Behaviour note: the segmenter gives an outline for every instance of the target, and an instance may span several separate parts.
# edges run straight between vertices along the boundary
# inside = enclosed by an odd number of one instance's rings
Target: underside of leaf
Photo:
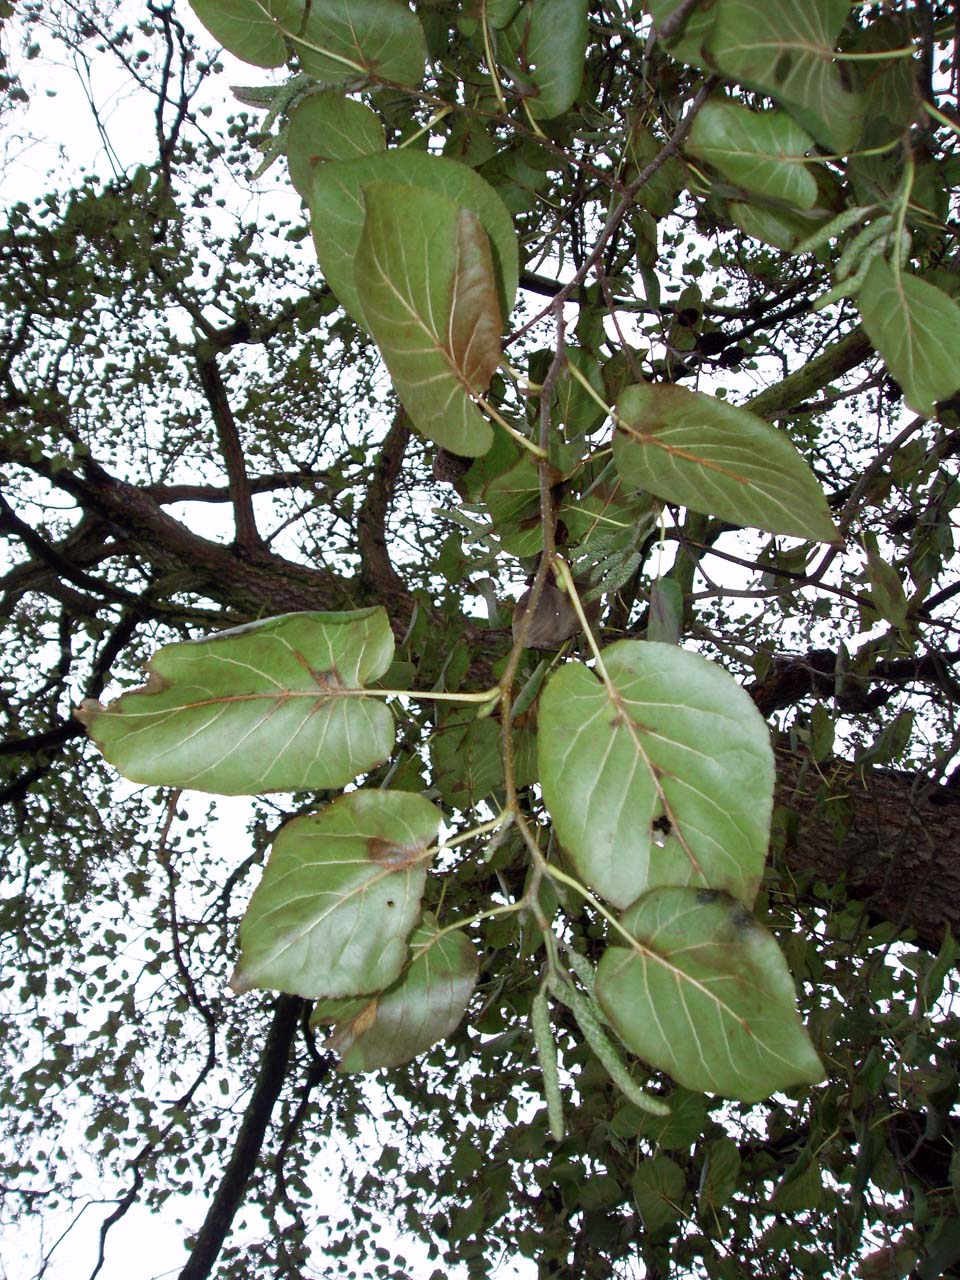
[[[473,400],[485,390],[500,358],[501,321],[493,263],[488,239],[479,218],[470,210],[432,192],[396,183],[373,183],[364,190],[366,217],[355,266],[355,278],[364,316],[380,348],[400,398],[419,432],[453,452],[470,457],[486,452],[494,437]]]

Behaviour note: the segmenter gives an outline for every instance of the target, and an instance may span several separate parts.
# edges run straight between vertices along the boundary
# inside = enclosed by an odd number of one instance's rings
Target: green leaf
[[[778,209],[765,209],[755,204],[750,204],[740,201],[732,201],[729,206],[730,217],[747,235],[785,251],[792,251],[797,244],[813,232],[818,224],[824,221],[824,216],[820,211],[813,215],[804,215],[792,210]]]
[[[675,578],[669,576],[658,578],[651,588],[649,603],[649,614],[646,637],[648,641],[660,642],[673,645],[679,645],[681,635],[683,614],[683,594],[681,586]]]
[[[567,111],[576,99],[582,82],[588,34],[588,0],[529,0],[514,21],[503,33],[519,82],[532,89],[525,97],[530,114],[539,119],[550,119]]]
[[[835,721],[823,704],[818,702],[814,706],[811,717],[810,732],[810,743],[811,755],[815,761],[820,762],[824,760],[832,753],[835,739]]]
[[[107,760],[132,781],[232,795],[339,787],[385,760],[394,745],[393,715],[381,700],[362,696],[364,687],[381,676],[393,659],[394,641],[386,611],[378,607],[343,613],[296,613],[265,620],[200,640],[163,646],[150,661],[146,686],[124,694],[106,707],[90,699],[76,712]]]
[[[523,0],[480,0],[484,15],[490,27],[494,29],[501,29],[509,25],[513,20]],[[475,3],[473,7],[478,7]]]
[[[495,421],[492,425],[494,440],[490,450],[471,464],[463,477],[462,482],[465,491],[464,495],[469,502],[474,503],[480,498],[486,485],[509,468],[517,459],[521,451],[507,431]]]
[[[390,988],[369,1000],[321,1001],[315,1006],[310,1026],[335,1025],[324,1046],[340,1054],[339,1072],[359,1072],[400,1065],[417,1056],[454,1031],[464,1014],[477,979],[478,957],[473,944],[461,930],[441,934],[436,921],[430,916],[410,935],[411,962],[399,980]]]
[[[866,333],[901,388],[908,405],[918,413],[932,417],[936,402],[951,396],[960,386],[960,309],[952,299],[936,287],[912,275],[895,270],[884,260],[877,258],[871,265],[859,294],[858,303]]]
[[[701,1177],[698,1208],[702,1214],[706,1209],[713,1210],[723,1207],[733,1196],[737,1188],[741,1165],[741,1159],[738,1147],[731,1139],[724,1137],[707,1144]]]
[[[686,1189],[686,1178],[683,1169],[668,1156],[658,1156],[640,1163],[632,1179],[632,1190],[643,1225],[647,1232],[654,1234],[679,1221],[683,1216],[683,1205]]]
[[[667,40],[666,46],[674,56],[697,66],[709,67],[705,57],[705,51],[716,23],[717,5],[700,3],[689,12],[677,32]],[[647,0],[645,7],[649,9],[656,29],[660,29],[665,22],[683,2],[683,0]]]
[[[510,215],[497,193],[473,170],[453,160],[416,151],[395,149],[375,155],[321,166],[316,174],[309,200],[315,246],[320,267],[333,292],[356,321],[367,327],[354,278],[354,267],[366,215],[362,191],[367,184],[379,181],[403,183],[435,193],[475,213],[489,237],[497,278],[498,295],[503,318],[510,314],[518,287],[519,259],[517,239]]]
[[[473,808],[503,782],[499,724],[490,718],[478,719],[474,710],[459,710],[446,717],[431,739],[431,755],[435,780],[444,803],[452,809],[463,811]]]
[[[660,508],[660,503],[649,494],[635,492],[628,488],[607,460],[601,468],[600,462],[588,463],[579,471],[577,478],[581,493],[571,492],[564,497],[559,510],[559,515],[567,529],[571,541],[581,550],[600,556],[605,552],[624,551],[636,548],[648,535],[655,525]]]
[[[549,462],[559,472],[567,476],[576,469],[586,451],[585,438],[604,421],[607,412],[603,406],[604,384],[598,363],[588,349],[568,345],[565,351],[565,362],[555,380],[550,405]],[[530,379],[541,385],[547,376],[555,354],[552,350],[540,350],[532,354],[529,365]],[[570,370],[572,365],[595,391],[592,397]],[[539,399],[533,399],[529,410],[535,421],[539,422]]]
[[[662,1150],[689,1150],[703,1131],[708,1119],[708,1104],[702,1093],[678,1088],[667,1099],[670,1109],[670,1115],[663,1118],[645,1114],[638,1128],[639,1133]]]
[[[618,399],[614,459],[618,470],[628,485],[648,490],[665,500],[736,524],[812,540],[836,541],[839,537],[821,488],[787,435],[747,410],[730,405],[714,397],[669,384],[646,384],[627,388]]]
[[[861,1257],[853,1274],[859,1280],[908,1280],[908,1276],[920,1280],[938,1280],[945,1273],[935,1261],[931,1264],[928,1276],[916,1268],[921,1256],[912,1242],[915,1238],[910,1232],[895,1243],[888,1244]],[[787,1222],[781,1222],[786,1229]]]
[[[291,44],[303,71],[328,86],[353,83],[363,79],[417,86],[423,78],[426,47],[422,28],[416,16],[402,0],[316,0],[306,6],[306,21],[290,30]]]
[[[549,445],[551,463],[562,472],[572,472],[579,463],[585,451],[584,439],[602,423],[607,415],[603,406],[604,384],[598,363],[588,350],[578,347],[568,347],[565,354],[567,363],[556,379],[551,404],[551,434]],[[596,392],[592,397],[569,370],[572,364]]]
[[[822,1171],[818,1161],[806,1154],[788,1168],[774,1192],[770,1205],[777,1213],[794,1213],[819,1209],[823,1203],[823,1184]]]
[[[303,13],[303,0],[191,0],[191,6],[199,19],[210,32],[230,53],[251,64],[268,68],[279,67],[287,61],[288,53],[285,32],[297,29]]]
[[[786,113],[778,111],[755,111],[732,102],[715,99],[706,103],[695,118],[687,147],[737,185],[762,196],[804,209],[810,208],[816,201],[818,192],[816,180],[804,157],[814,144],[812,138]]]
[[[578,1200],[580,1207],[588,1212],[603,1212],[615,1209],[624,1200],[624,1191],[620,1180],[611,1175],[594,1173],[578,1190]]]
[[[418,86],[423,76],[426,44],[418,19],[401,0],[328,0],[304,5],[303,0],[190,0],[196,14],[212,34],[234,55],[257,66],[272,67],[283,65],[292,50],[304,72],[329,86],[371,80]]]
[[[716,25],[708,41],[715,66],[725,75],[777,98],[788,107],[799,123],[829,149],[842,152],[851,149],[859,136],[864,106],[859,96],[847,90],[834,56],[835,45],[850,8],[850,0],[779,0],[775,5],[766,0],[725,0],[716,7]]]
[[[492,480],[484,489],[483,496],[501,543],[508,553],[522,558],[536,554],[542,549],[542,529],[540,521],[540,506],[539,471],[536,463],[526,451],[513,465]]]
[[[477,456],[487,451],[493,440],[492,431],[471,398],[484,392],[499,362],[501,320],[489,240],[476,214],[435,193],[397,183],[372,183],[363,189],[367,213],[355,263],[356,285],[368,326],[382,353],[400,399],[420,433],[460,456]]]
[[[944,926],[943,936],[938,954],[923,976],[921,988],[925,1010],[932,1008],[942,994],[945,980],[956,964],[960,950],[953,936],[949,923]]]
[[[335,91],[326,91],[309,95],[295,110],[289,120],[286,144],[291,180],[302,197],[309,199],[316,167],[326,162],[347,160],[383,151],[385,147],[384,129],[377,115],[368,107]]]
[[[740,903],[718,892],[673,887],[652,890],[624,913],[621,924],[634,941],[632,945],[614,944],[602,955],[597,972],[597,997],[607,1017],[628,1048],[650,1065],[669,1074],[686,1087],[754,1103],[778,1090],[823,1079],[823,1068],[796,1014],[793,983],[777,944]]]
[[[347,996],[383,990],[398,978],[408,958],[407,938],[418,919],[431,847],[440,825],[441,813],[422,796],[401,792],[360,790],[341,797],[317,813],[294,819],[283,826],[274,841],[262,881],[254,893],[240,929],[241,958],[230,984],[236,992],[267,987],[310,998]]]
[[[906,627],[908,617],[908,603],[899,574],[896,568],[885,560],[880,552],[875,534],[867,533],[862,538],[867,557],[867,566],[871,587],[871,601],[883,618],[897,628]]]
[[[960,1260],[960,1218],[949,1216],[940,1220],[936,1228],[932,1229],[928,1240],[925,1245],[925,1257],[919,1268],[919,1280],[937,1280],[942,1276]]]
[[[853,87],[862,93],[866,125],[861,145],[869,138],[869,145],[876,146],[899,137],[916,119],[921,100],[920,85],[913,59],[895,56],[887,61],[874,59],[848,64]],[[903,17],[890,14],[873,21],[865,29],[857,30],[845,48],[852,52],[874,52],[902,49],[909,41],[909,26]]]
[[[854,762],[858,765],[875,764],[888,764],[898,759],[906,749],[913,731],[916,712],[910,708],[901,712],[883,728],[872,744],[857,751]]]
[[[543,794],[560,840],[585,881],[616,906],[626,906],[653,885],[688,884],[724,889],[748,904],[753,902],[766,856],[774,779],[774,764],[767,727],[747,694],[721,669],[700,656],[672,645],[624,640],[603,651],[609,687],[584,665],[569,661],[550,679],[541,698],[538,741]]]
[[[656,218],[667,217],[677,205],[677,197],[686,184],[687,178],[686,166],[678,156],[672,154],[637,191],[634,201]],[[627,146],[627,155],[638,174],[664,149],[665,141],[658,139],[638,117],[631,123]]]

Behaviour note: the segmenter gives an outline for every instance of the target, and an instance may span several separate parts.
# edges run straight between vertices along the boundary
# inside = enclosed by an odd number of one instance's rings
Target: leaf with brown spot
[[[478,959],[474,946],[462,931],[442,932],[433,917],[427,917],[410,938],[411,962],[399,980],[386,991],[358,1008],[356,1002],[321,1001],[311,1017],[311,1026],[336,1024],[324,1045],[341,1055],[340,1072],[364,1071],[399,1065],[423,1052],[455,1029],[464,1013],[477,979]]]
[[[698,655],[661,642],[619,641],[602,652],[609,685],[579,662],[566,662],[548,682],[540,701],[538,742],[543,794],[559,839],[585,882],[617,906],[625,907],[654,885],[687,884],[723,889],[749,905],[754,899],[767,851],[775,767],[767,727],[749,697],[727,673]],[[662,818],[667,818],[669,835],[662,835]]]
[[[684,888],[658,888],[645,895],[623,915],[621,923],[628,937],[618,934],[599,962],[596,984],[598,1001],[625,1045],[655,1069],[666,1071],[682,1086],[751,1102],[767,1097],[776,1090],[823,1080],[824,1070],[796,1012],[794,987],[783,956],[774,940],[738,902],[723,894]]]
[[[386,759],[393,747],[393,718],[383,701],[365,696],[365,686],[383,675],[393,657],[393,635],[387,613],[380,607],[344,613],[289,613],[184,644],[166,644],[150,660],[146,685],[121,695],[106,707],[89,698],[76,713],[108,761],[134,782],[235,795],[340,787]]]
[[[393,148],[348,161],[338,161],[317,167],[309,196],[314,241],[320,268],[339,301],[362,327],[367,324],[357,289],[355,269],[365,218],[364,191],[373,184],[385,181],[403,184],[451,201],[455,206],[471,210],[479,219],[489,239],[497,283],[499,307],[503,316],[510,314],[516,296],[519,273],[518,241],[511,217],[498,193],[471,168],[450,158],[406,148]]]
[[[107,706],[88,699],[76,713],[108,761],[132,781],[231,795],[339,787],[383,761],[393,748],[394,730],[392,714],[382,701],[364,695],[366,685],[382,676],[393,658],[394,640],[386,610],[379,607],[340,613],[307,612],[271,618],[195,641],[165,645],[150,660],[147,684],[124,694]]]
[[[442,819],[438,810],[420,795],[397,791],[360,790],[341,797],[317,813],[288,822],[276,836],[263,878],[250,903],[240,930],[241,958],[230,984],[236,992],[264,986],[309,998],[340,997],[379,991],[396,981],[408,957],[407,937],[417,922],[430,852]]]
[[[394,870],[402,870],[414,865],[424,857],[424,850],[419,847],[411,847],[374,837],[367,841],[368,852],[371,860],[381,866]]]
[[[501,318],[490,242],[477,214],[437,193],[395,182],[374,182],[363,189],[366,214],[354,269],[355,283],[366,322],[383,355],[398,394],[418,431],[450,451],[469,457],[487,452],[494,434],[474,402],[485,391],[500,359]]]

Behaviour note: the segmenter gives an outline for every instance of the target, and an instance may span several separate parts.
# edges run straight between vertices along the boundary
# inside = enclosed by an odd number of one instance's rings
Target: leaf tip
[[[229,980],[228,985],[229,989],[236,995],[241,995],[254,988],[255,984],[248,976],[244,970],[242,960],[234,970]]]

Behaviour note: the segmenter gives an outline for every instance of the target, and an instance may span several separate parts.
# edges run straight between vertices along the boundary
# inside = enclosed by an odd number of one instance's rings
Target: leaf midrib
[[[428,843],[421,850],[416,860],[401,869],[371,866],[371,873],[338,894],[335,901],[318,915],[314,915],[295,936],[286,938],[281,946],[266,960],[260,960],[261,965],[273,964],[325,923],[328,917],[342,909],[359,895],[361,899],[358,911],[363,911],[363,897],[388,877],[403,878],[407,881],[416,873],[420,865],[432,855],[432,846]],[[266,919],[289,908],[291,899],[287,898],[279,906],[269,907],[260,914],[255,923],[261,928]],[[304,898],[332,895],[337,890],[328,890],[302,894]],[[319,864],[326,866],[337,866],[337,862]],[[357,865],[354,861],[338,865]],[[388,934],[387,942],[392,939]]]
[[[659,449],[666,453],[707,469],[715,471],[740,484],[756,487],[757,482],[728,469],[720,464],[711,461],[664,441],[655,435],[650,435],[627,423],[617,414],[617,423],[629,436],[642,445],[650,445]],[[677,424],[661,424],[668,430]]]
[[[358,687],[354,688],[344,688],[322,693],[312,690],[284,690],[279,693],[269,692],[226,695],[222,697],[211,697],[147,711],[111,710],[107,708],[96,714],[106,717],[131,721],[169,715],[176,712],[211,706],[222,706],[246,702],[269,701],[280,703],[304,699],[314,699],[318,704],[341,699],[375,698],[369,689]]]
[[[378,255],[374,249],[373,255],[382,284],[391,292],[416,325],[427,336],[436,354],[444,361],[462,388],[472,397],[475,392],[459,367],[450,349],[445,346],[438,332],[431,328],[424,317],[418,312],[413,302],[400,291],[390,276],[385,272]],[[415,385],[423,385],[428,379],[421,379]]]
[[[337,53],[291,32],[267,10],[261,0],[257,0],[258,7],[266,20],[286,39],[293,41],[314,53],[327,58],[359,74],[373,75],[372,68]],[[359,50],[359,44],[354,33],[355,42]],[[353,31],[353,26],[351,21],[351,31]]]

